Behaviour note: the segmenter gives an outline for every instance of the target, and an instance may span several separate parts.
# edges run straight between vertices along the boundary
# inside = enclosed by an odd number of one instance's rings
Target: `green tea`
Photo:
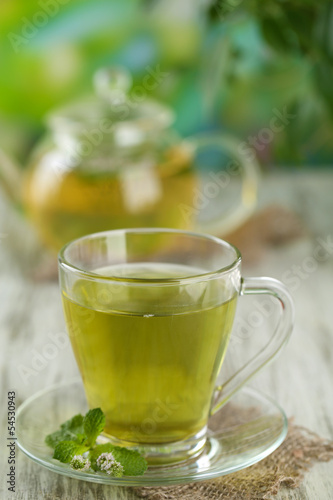
[[[178,283],[167,283],[150,286],[141,282],[127,284],[121,283],[78,280],[68,294],[62,293],[66,322],[75,355],[83,380],[89,407],[101,407],[107,417],[105,431],[108,435],[128,443],[155,444],[166,443],[184,439],[194,435],[206,425],[216,378],[221,366],[227,346],[235,312],[236,295],[229,296],[217,279],[186,284]],[[145,263],[99,269],[95,273],[112,276],[116,274],[132,278],[177,278],[203,273],[201,269],[171,264],[149,264]]]
[[[161,158],[150,168],[139,168],[134,158],[132,169],[129,164],[113,171],[102,172],[93,168],[83,171],[79,168],[71,170],[60,170],[49,165],[45,173],[45,162],[37,163],[28,176],[25,185],[24,197],[28,213],[46,244],[57,251],[65,244],[84,235],[107,230],[131,227],[159,227],[190,228],[193,223],[184,218],[181,208],[182,203],[192,208],[194,190],[198,183],[197,175],[192,167],[192,158],[187,151],[179,147],[167,150]]]

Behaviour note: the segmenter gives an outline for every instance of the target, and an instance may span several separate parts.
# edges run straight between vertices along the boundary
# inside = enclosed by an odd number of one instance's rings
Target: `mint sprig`
[[[121,475],[132,476],[143,475],[147,468],[147,462],[141,454],[137,451],[123,447],[115,446],[110,443],[106,443],[101,445],[96,445],[96,439],[103,430],[105,425],[105,415],[99,407],[94,409],[89,410],[85,416],[79,414],[63,423],[58,430],[46,436],[45,443],[54,450],[53,458],[58,460],[63,463],[70,463],[72,468],[76,470],[86,470],[101,471],[119,478]]]

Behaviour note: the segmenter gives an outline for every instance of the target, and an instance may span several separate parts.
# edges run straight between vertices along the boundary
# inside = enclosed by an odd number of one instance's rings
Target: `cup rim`
[[[61,248],[58,255],[58,262],[59,270],[62,268],[84,278],[88,278],[100,281],[113,281],[118,283],[141,284],[173,284],[186,283],[210,280],[233,271],[240,266],[242,259],[241,253],[236,246],[225,240],[209,234],[178,229],[168,228],[126,228],[92,233],[70,241]],[[112,234],[126,234],[128,233],[135,233],[139,234],[150,233],[161,233],[182,234],[191,237],[201,238],[212,241],[225,248],[233,250],[235,254],[235,258],[232,263],[215,270],[188,276],[176,278],[143,278],[110,276],[106,276],[86,270],[73,264],[64,256],[70,245],[77,244],[81,241],[89,239],[93,239]]]

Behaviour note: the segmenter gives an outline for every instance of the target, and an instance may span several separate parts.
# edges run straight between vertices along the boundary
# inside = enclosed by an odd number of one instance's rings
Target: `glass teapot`
[[[124,68],[102,68],[94,76],[95,95],[60,109],[50,115],[47,120],[49,132],[35,150],[23,179],[19,178],[13,162],[0,150],[0,175],[8,191],[16,194],[20,183],[21,201],[44,243],[57,251],[68,241],[87,234],[111,229],[137,227],[164,227],[201,230],[222,235],[235,228],[246,219],[255,206],[258,180],[258,167],[255,161],[240,154],[237,141],[228,136],[217,134],[203,134],[182,140],[171,128],[174,118],[173,111],[163,104],[147,97],[142,86],[134,94],[130,93],[132,82],[130,74]],[[214,157],[214,151],[223,155],[224,161],[210,170],[200,168],[201,157]]]

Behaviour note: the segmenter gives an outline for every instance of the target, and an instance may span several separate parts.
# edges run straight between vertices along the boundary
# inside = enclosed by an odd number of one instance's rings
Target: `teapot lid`
[[[115,67],[102,68],[95,73],[94,78],[95,95],[80,100],[59,109],[48,116],[47,123],[55,133],[66,134],[77,137],[83,134],[95,133],[99,130],[103,134],[111,134],[115,143],[121,146],[130,146],[139,144],[146,138],[149,133],[156,133],[171,125],[174,120],[173,111],[165,105],[148,97],[148,93],[144,85],[136,87],[136,94],[131,95],[130,90],[132,86],[132,78],[130,74],[125,68]]]

